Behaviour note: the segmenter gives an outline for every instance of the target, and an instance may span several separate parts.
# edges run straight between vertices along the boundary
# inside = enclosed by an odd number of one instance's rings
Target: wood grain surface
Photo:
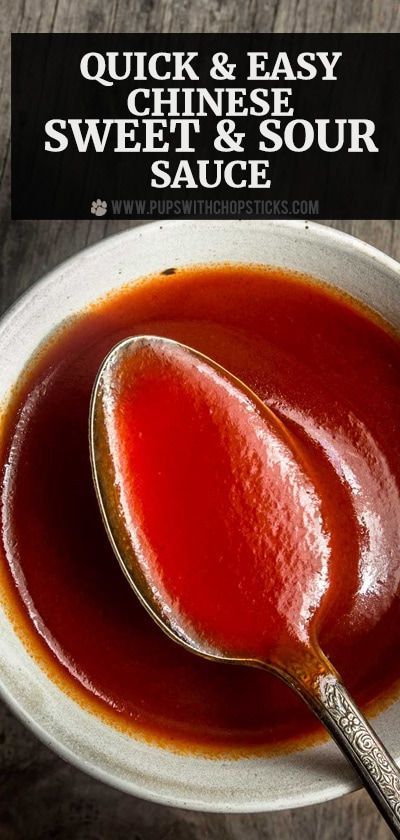
[[[84,247],[132,225],[129,221],[28,222],[10,220],[9,63],[9,32],[132,32],[136,31],[215,32],[330,32],[400,32],[400,0],[248,0],[239,3],[220,0],[84,0],[0,0],[0,311],[4,310],[40,276],[62,260]],[[323,805],[271,814],[236,816],[198,814],[150,804],[117,792],[88,777],[65,763],[41,744],[0,703],[0,840],[129,840],[290,840],[382,840],[391,836],[363,791]],[[352,233],[400,259],[400,222],[387,221],[331,221],[335,226]]]

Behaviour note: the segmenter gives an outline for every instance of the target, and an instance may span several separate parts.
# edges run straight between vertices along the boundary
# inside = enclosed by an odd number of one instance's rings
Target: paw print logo
[[[104,216],[106,214],[107,210],[107,202],[99,199],[92,201],[91,208],[91,213],[98,217]]]

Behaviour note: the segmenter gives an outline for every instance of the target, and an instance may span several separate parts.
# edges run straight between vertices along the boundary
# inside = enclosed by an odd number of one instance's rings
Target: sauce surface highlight
[[[400,476],[400,350],[398,340],[377,321],[349,301],[310,281],[272,269],[222,266],[181,270],[172,275],[149,278],[98,304],[61,329],[38,354],[20,385],[6,413],[1,453],[2,481],[1,531],[4,557],[1,561],[1,591],[30,647],[52,676],[83,703],[120,725],[182,747],[229,750],[267,748],[315,730],[317,725],[303,703],[280,681],[263,671],[215,664],[191,655],[162,634],[133,595],[116,562],[102,524],[91,479],[87,438],[87,423],[91,389],[101,361],[118,341],[132,335],[157,335],[171,338],[200,350],[240,378],[279,415],[295,434],[329,495],[330,587],[330,597],[317,628],[320,643],[358,702],[365,703],[387,691],[399,677],[400,607],[399,590]]]

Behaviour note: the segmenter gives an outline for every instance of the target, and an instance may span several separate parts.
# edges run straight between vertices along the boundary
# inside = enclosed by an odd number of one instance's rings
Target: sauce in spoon
[[[112,517],[132,569],[165,620],[181,638],[208,652],[281,661],[285,650],[313,646],[315,617],[329,587],[330,540],[317,478],[299,444],[274,413],[224,369],[199,354],[175,342],[153,337],[140,337],[127,342],[117,353],[112,353],[101,377],[101,402],[104,415],[103,467],[107,477],[102,489],[108,516]]]

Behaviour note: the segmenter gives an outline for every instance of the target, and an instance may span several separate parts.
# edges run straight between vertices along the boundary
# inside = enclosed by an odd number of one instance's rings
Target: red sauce
[[[96,458],[103,499],[124,559],[132,568],[136,581],[140,576],[151,601],[170,627],[183,639],[207,652],[286,664],[286,658],[300,657],[314,645],[314,618],[328,591],[331,556],[329,531],[322,510],[322,499],[329,496],[329,488],[310,467],[303,449],[273,413],[226,372],[179,344],[150,336],[126,344],[107,360],[96,395]],[[336,525],[332,510],[331,525]]]
[[[192,747],[231,749],[265,747],[305,734],[315,726],[309,711],[283,683],[264,671],[215,664],[193,656],[163,635],[134,597],[117,564],[104,532],[91,480],[87,441],[88,406],[93,382],[102,359],[116,342],[129,335],[150,334],[173,338],[204,352],[245,382],[278,413],[298,439],[326,489],[328,508],[330,598],[318,623],[320,644],[360,703],[382,696],[399,677],[400,608],[398,594],[399,574],[400,484],[400,351],[398,341],[374,316],[321,286],[281,272],[240,266],[192,269],[150,279],[100,303],[64,327],[36,356],[7,409],[1,454],[3,475],[1,525],[4,559],[1,570],[2,595],[12,609],[17,627],[49,673],[80,700],[111,720],[149,736]]]

